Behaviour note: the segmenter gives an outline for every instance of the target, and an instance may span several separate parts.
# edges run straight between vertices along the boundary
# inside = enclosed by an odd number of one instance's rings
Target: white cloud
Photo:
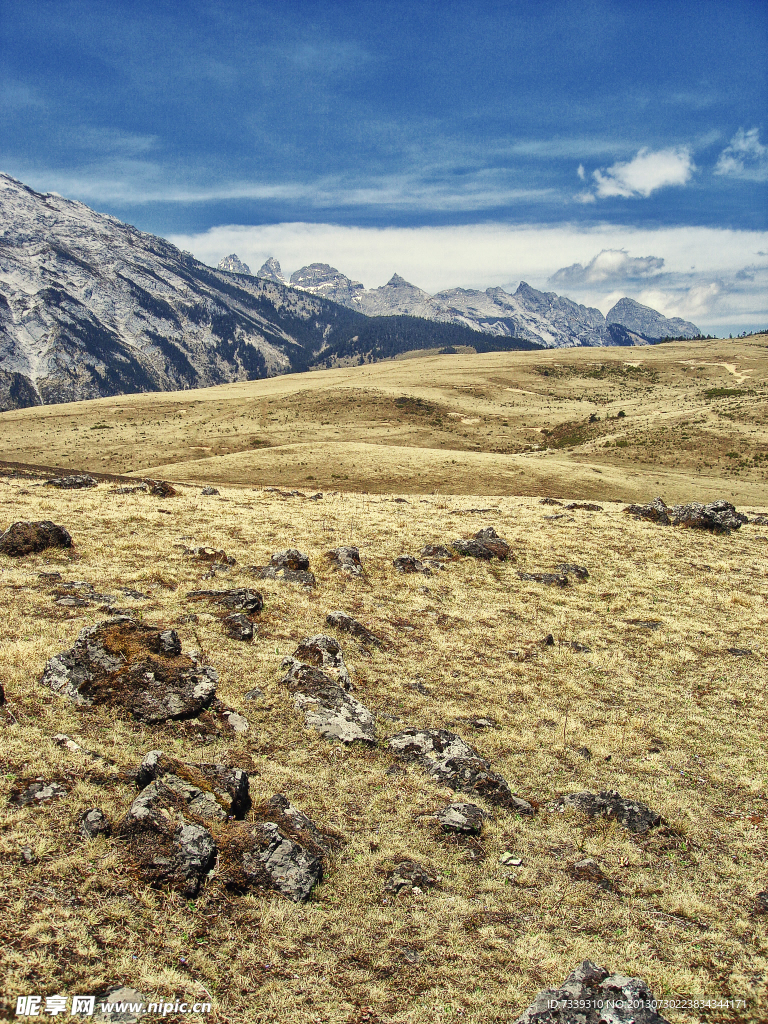
[[[586,173],[585,170],[584,165],[580,163],[577,169],[577,174],[580,180],[584,181],[586,177]]]
[[[687,147],[677,147],[653,152],[642,148],[633,159],[627,162],[618,162],[606,169],[595,170],[592,176],[596,184],[596,195],[600,198],[617,196],[626,198],[650,196],[654,191],[664,187],[685,185],[690,179],[695,169],[691,153]]]
[[[718,175],[731,176],[754,181],[768,181],[768,147],[761,144],[759,140],[759,128],[754,128],[748,131],[739,128],[729,144],[720,154],[714,173]]]
[[[549,279],[549,283],[559,286],[595,284],[611,280],[623,280],[649,277],[661,272],[666,261],[662,258],[654,256],[640,257],[631,257],[625,249],[604,249],[585,265],[577,263],[559,269]]]

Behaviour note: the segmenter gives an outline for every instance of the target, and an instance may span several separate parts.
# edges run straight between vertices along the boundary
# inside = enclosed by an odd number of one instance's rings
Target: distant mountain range
[[[613,308],[625,323],[606,323],[599,312],[522,284],[514,296],[495,288],[483,293],[454,290],[431,297],[396,276],[386,286],[368,291],[329,266],[314,264],[297,272],[287,285],[275,259],[269,259],[255,276],[234,254],[215,270],[166,241],[54,193],[42,194],[0,173],[0,410],[144,391],[173,391],[324,367],[374,361],[416,349],[473,348],[477,351],[528,349],[564,344],[644,343],[669,331],[662,316],[625,298]],[[696,335],[694,324],[683,327]]]
[[[599,309],[585,306],[551,292],[541,292],[522,281],[513,295],[497,287],[484,291],[453,288],[431,295],[395,274],[384,286],[368,289],[327,264],[313,263],[293,273],[290,279],[291,286],[338,303],[370,316],[408,315],[443,323],[467,326],[474,331],[500,337],[523,339],[547,347],[628,344],[644,344],[668,337],[691,338],[701,334],[698,326],[678,318],[667,319],[656,311],[629,298],[619,300],[605,318]],[[256,274],[260,278],[286,283],[277,260],[271,257]],[[219,268],[244,273],[250,272],[233,254],[220,262]]]

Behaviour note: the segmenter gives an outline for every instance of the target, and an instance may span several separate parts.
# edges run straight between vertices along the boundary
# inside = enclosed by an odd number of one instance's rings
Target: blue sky
[[[721,334],[768,325],[768,6],[761,0],[589,2],[332,2],[93,2],[0,0],[0,168],[41,190],[55,190],[178,242],[210,263],[234,250],[252,266],[273,253],[289,273],[304,263],[327,260],[370,287],[383,283],[396,270],[431,292],[449,286],[514,288],[521,278],[605,309],[623,293]]]

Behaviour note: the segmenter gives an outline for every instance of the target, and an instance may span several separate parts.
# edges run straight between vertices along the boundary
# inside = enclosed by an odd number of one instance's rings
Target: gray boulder
[[[732,504],[724,500],[719,500],[705,505],[695,502],[673,506],[669,512],[670,518],[673,525],[727,534],[740,528],[743,523],[748,522],[748,517],[738,512]]]
[[[633,504],[626,507],[621,511],[632,516],[637,519],[643,519],[663,525],[670,525],[670,520],[668,512],[668,508],[661,497],[657,497],[646,504]]]
[[[440,879],[436,874],[419,862],[408,860],[404,860],[388,876],[385,883],[385,890],[395,895],[403,891],[423,890],[434,887]]]
[[[348,632],[362,641],[372,646],[382,647],[382,640],[360,622],[342,611],[332,611],[327,614],[326,619],[327,624],[343,632]]]
[[[241,613],[232,613],[223,618],[223,623],[227,632],[231,638],[242,641],[249,641],[253,639],[254,635],[254,624],[247,616]]]
[[[511,553],[511,546],[500,537],[492,527],[487,527],[477,532],[473,538],[467,539],[459,539],[453,542],[452,547],[459,554],[483,560],[489,560],[495,557],[501,560],[508,560]]]
[[[224,821],[230,818],[243,819],[251,804],[249,793],[249,777],[244,771],[219,764],[200,764],[184,762],[159,750],[149,751],[142,761],[136,776],[137,785],[143,790],[154,781],[161,780],[172,789],[197,816],[212,821]]]
[[[601,791],[596,794],[588,791],[583,791],[560,797],[551,807],[559,814],[571,809],[581,811],[589,817],[603,817],[615,820],[633,833],[642,834],[665,823],[663,817],[641,802],[624,798],[616,791]]]
[[[609,974],[608,970],[586,960],[565,979],[560,989],[551,989],[540,992],[531,1006],[517,1018],[514,1024],[669,1024],[656,1011],[654,998],[643,979],[615,974]]]
[[[24,806],[45,803],[49,801],[62,798],[67,796],[67,790],[56,782],[48,782],[40,777],[22,790],[14,789],[10,792],[9,802]]]
[[[83,813],[80,817],[78,823],[78,829],[82,837],[86,839],[94,838],[100,835],[109,836],[112,830],[110,823],[101,809],[97,808],[91,808]]]
[[[261,611],[263,607],[263,597],[260,592],[244,588],[237,588],[228,590],[203,590],[190,592],[186,595],[188,600],[207,600],[221,605],[233,611],[241,611],[251,614]]]
[[[80,706],[109,705],[129,712],[138,719],[149,723],[195,716],[210,704],[214,697],[218,675],[214,669],[202,665],[197,658],[182,654],[180,641],[174,629],[164,630],[138,622],[126,616],[118,616],[82,630],[72,648],[53,657],[48,661],[40,681],[54,693]]]
[[[76,489],[97,487],[97,480],[93,477],[86,474],[78,474],[54,478],[50,479],[45,482],[47,486],[52,486],[61,489]]]
[[[202,488],[201,493],[204,496],[216,496],[220,494],[219,490],[216,488],[211,486],[207,486]]]
[[[342,546],[325,553],[327,557],[335,569],[343,571],[350,575],[358,576],[363,574],[363,569],[358,548],[353,546]]]

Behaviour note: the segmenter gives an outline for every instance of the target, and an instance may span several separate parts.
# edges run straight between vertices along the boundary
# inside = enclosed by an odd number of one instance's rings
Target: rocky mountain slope
[[[164,240],[54,194],[41,194],[10,177],[0,174],[0,410],[144,391],[173,391],[257,378],[333,364],[339,351],[351,362],[383,357],[414,348],[471,343],[472,332],[452,325],[388,317],[382,337],[376,334],[376,320],[317,295],[284,285],[278,261],[268,261],[255,278],[234,253],[221,262],[223,269],[214,270]]]
[[[499,337],[520,338],[545,347],[621,345],[644,344],[665,337],[697,337],[701,332],[695,325],[677,318],[669,319],[629,298],[620,299],[605,318],[599,309],[584,306],[553,292],[541,292],[522,281],[513,295],[498,287],[483,291],[458,288],[444,290],[432,296],[395,274],[384,286],[368,289],[327,264],[313,263],[298,270],[289,278],[292,286],[339,303],[370,316],[406,315],[468,327],[474,331]],[[256,275],[271,279],[277,261],[272,257]]]

